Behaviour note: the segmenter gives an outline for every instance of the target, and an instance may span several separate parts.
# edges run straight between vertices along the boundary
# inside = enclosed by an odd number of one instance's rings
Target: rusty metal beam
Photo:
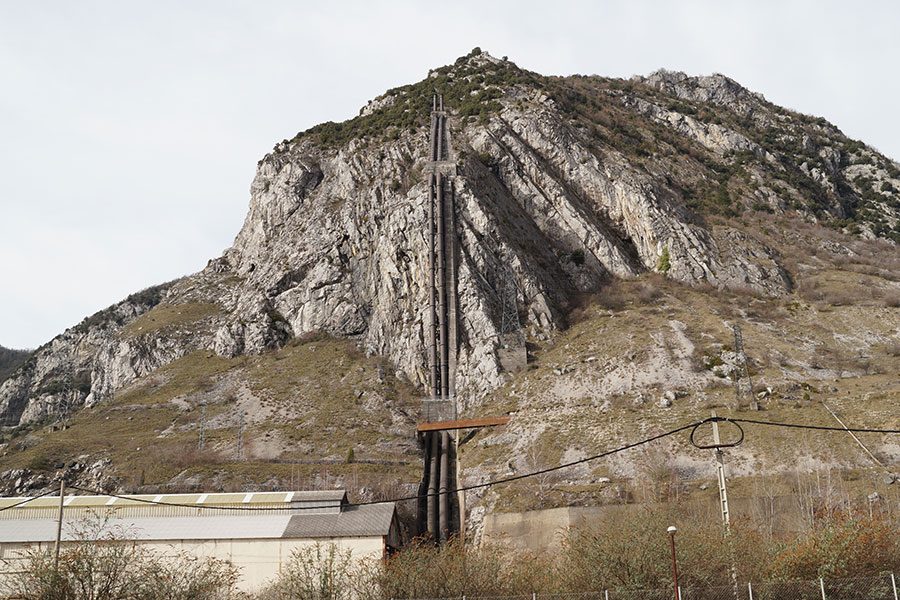
[[[427,432],[476,428],[503,425],[509,422],[510,416],[503,416],[501,417],[488,417],[447,421],[419,423],[417,428],[418,432]]]

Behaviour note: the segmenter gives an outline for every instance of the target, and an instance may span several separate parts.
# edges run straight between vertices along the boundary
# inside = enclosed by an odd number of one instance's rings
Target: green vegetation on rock
[[[395,98],[392,102],[368,115],[358,117],[339,123],[327,122],[297,134],[293,141],[311,137],[328,146],[340,146],[356,138],[386,139],[398,131],[413,131],[427,125],[432,105],[432,93],[444,94],[445,106],[462,117],[475,117],[499,112],[503,106],[497,100],[505,95],[508,87],[522,84],[540,87],[542,80],[541,76],[522,70],[509,61],[492,62],[484,58],[477,64],[481,51],[476,47],[471,53],[457,60],[455,64],[439,68],[432,72],[429,77],[417,83],[388,90],[381,98]]]

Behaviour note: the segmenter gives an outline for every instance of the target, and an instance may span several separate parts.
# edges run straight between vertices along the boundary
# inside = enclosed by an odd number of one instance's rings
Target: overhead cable
[[[696,431],[701,425],[713,422],[728,422],[740,427],[739,423],[785,428],[842,432],[896,434],[900,434],[900,429],[846,428],[790,423],[783,423],[751,419],[723,417],[712,417],[684,425],[653,436],[588,457],[535,471],[491,481],[470,485],[444,492],[436,492],[425,496],[436,496],[487,488],[537,476],[597,460],[665,438],[687,430],[691,430],[691,443],[697,448],[709,448],[695,442],[693,438]],[[320,510],[323,506],[302,506],[296,507],[286,506],[264,507],[238,506],[222,506],[165,502],[125,495],[111,494],[98,490],[72,485],[71,488],[82,492],[116,498],[139,503],[164,506],[212,510],[258,512]],[[342,509],[417,500],[421,495],[412,495],[398,498],[351,503],[341,505]],[[0,509],[0,511],[15,507],[39,497],[49,495],[54,489],[38,496],[24,500],[18,504]],[[737,445],[737,443],[721,445],[725,447]],[[743,429],[741,429],[741,441],[743,441]]]
[[[540,470],[477,484],[470,485],[444,492],[437,492],[423,496],[437,496],[486,488],[541,475],[596,460],[658,440],[695,427],[703,422],[695,422],[602,453]],[[73,485],[69,487],[83,492],[111,497],[142,503],[174,507],[229,511],[246,511],[251,512],[284,510],[288,511],[315,510],[323,508],[322,506],[278,507],[217,506],[213,505],[175,503],[158,501],[131,496],[111,494],[105,494],[100,491]],[[422,496],[418,495],[412,495],[398,498],[343,504],[342,509],[373,505],[384,504],[416,500]]]

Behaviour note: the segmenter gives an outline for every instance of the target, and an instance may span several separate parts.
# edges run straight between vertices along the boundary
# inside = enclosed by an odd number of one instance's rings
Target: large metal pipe
[[[449,456],[450,452],[449,433],[445,430],[440,433],[441,442],[440,445],[440,460],[439,515],[439,538],[442,543],[447,541],[449,529],[449,518],[450,514],[449,507]]]
[[[453,438],[454,482],[454,486],[457,491],[457,522],[460,542],[464,542],[466,526],[465,517],[466,513],[465,504],[465,492],[460,489],[459,470],[459,455],[458,451],[459,439],[459,431],[457,431]]]
[[[429,439],[426,434],[423,441],[425,457],[424,462],[423,476],[417,491],[416,535],[423,535],[427,530],[427,514],[428,490],[430,470],[430,462],[429,458],[430,454]]]
[[[435,192],[435,178],[432,174],[429,189],[428,219],[429,241],[428,267],[429,273],[429,312],[427,322],[427,337],[425,341],[428,346],[430,374],[430,393],[433,398],[439,395],[437,367],[437,347],[435,313],[435,231],[434,214]]]
[[[428,438],[426,438],[431,450],[429,457],[429,472],[428,493],[426,513],[427,531],[431,536],[437,539],[438,529],[438,505],[437,498],[439,471],[439,437],[437,432],[428,432]]]
[[[434,161],[438,160],[438,130],[439,118],[437,114],[433,113],[431,117],[431,136],[430,140],[431,150],[431,160]]]
[[[443,160],[444,155],[443,148],[443,142],[444,119],[444,115],[437,115],[437,156],[435,160],[439,161]]]
[[[447,365],[447,337],[446,266],[445,243],[446,236],[445,227],[443,184],[442,176],[439,171],[436,175],[437,199],[437,216],[438,268],[438,310],[440,350],[440,376],[441,398],[447,398],[449,392],[448,388]]]
[[[448,396],[453,399],[453,418],[457,418],[457,408],[455,400],[455,375],[458,343],[457,334],[457,279],[456,256],[456,243],[455,192],[451,179],[448,184],[447,202],[449,217],[449,223],[447,239],[448,243],[448,279],[449,283],[448,290],[449,299],[448,332],[448,350],[449,354],[448,371]]]

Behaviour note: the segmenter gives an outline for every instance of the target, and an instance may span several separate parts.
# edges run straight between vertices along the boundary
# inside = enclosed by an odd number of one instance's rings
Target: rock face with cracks
[[[752,204],[777,212],[793,210],[808,220],[843,218],[864,206],[879,218],[877,227],[862,219],[855,226],[862,237],[891,236],[898,219],[887,192],[876,197],[862,188],[899,186],[896,165],[862,145],[848,154],[847,141],[835,127],[794,117],[722,76],[694,78],[665,71],[631,81],[545,78],[475,51],[421,83],[394,90],[369,103],[358,118],[343,124],[328,124],[285,141],[260,160],[251,188],[250,210],[233,246],[201,271],[160,290],[155,302],[126,301],[49,342],[0,387],[0,408],[8,425],[25,423],[103,401],[132,380],[199,348],[228,357],[280,347],[288,339],[318,332],[354,339],[364,352],[387,357],[402,376],[421,386],[427,373],[424,329],[427,321],[427,119],[433,87],[447,88],[457,217],[460,344],[456,378],[462,408],[472,407],[504,381],[497,353],[506,280],[516,282],[516,305],[524,328],[535,337],[566,326],[566,315],[580,295],[595,292],[611,280],[657,270],[680,282],[751,291],[762,296],[779,296],[792,288],[779,254],[726,219]],[[785,159],[794,142],[806,154]]]

